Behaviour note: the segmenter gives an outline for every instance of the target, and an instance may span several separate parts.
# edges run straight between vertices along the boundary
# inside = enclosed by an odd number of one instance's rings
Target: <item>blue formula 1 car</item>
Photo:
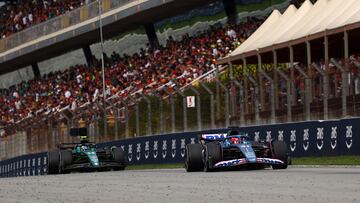
[[[274,169],[286,169],[288,165],[289,157],[287,145],[284,141],[277,141],[273,140],[269,142],[263,141],[253,141],[246,135],[241,133],[236,130],[231,130],[227,133],[219,134],[204,134],[199,137],[199,144],[187,144],[186,149],[185,169],[189,172],[198,171],[215,171],[225,169],[262,169],[270,166]]]

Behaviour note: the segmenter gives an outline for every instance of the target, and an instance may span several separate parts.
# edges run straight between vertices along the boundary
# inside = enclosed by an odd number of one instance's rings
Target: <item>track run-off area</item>
[[[291,167],[285,170],[273,170],[269,169],[248,171],[230,171],[206,173],[202,172],[188,173],[183,169],[130,170],[121,171],[85,173],[75,173],[64,175],[55,175],[7,178],[0,179],[1,184],[0,191],[0,202],[126,202],[144,202],[148,203],[157,202],[262,202],[360,202],[360,167]]]

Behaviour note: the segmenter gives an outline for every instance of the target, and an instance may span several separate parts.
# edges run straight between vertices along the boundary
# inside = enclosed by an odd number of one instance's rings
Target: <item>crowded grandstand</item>
[[[107,96],[112,96],[115,94],[124,97],[139,90],[145,92],[157,88],[173,79],[177,79],[181,86],[215,68],[216,59],[225,56],[233,50],[242,42],[261,24],[261,20],[254,18],[250,18],[247,22],[236,25],[228,25],[218,28],[214,27],[195,37],[183,36],[182,41],[175,41],[170,37],[165,47],[149,48],[131,56],[119,56],[116,52],[109,56],[105,56],[105,63],[107,68],[105,73],[107,89]],[[48,114],[70,104],[72,110],[88,102],[95,102],[102,93],[101,68],[101,64],[99,60],[94,58],[94,65],[90,67],[84,64],[79,64],[66,70],[47,74],[41,77],[15,85],[3,90],[0,99],[2,110],[1,112],[2,122],[7,123],[13,123],[30,116],[38,116],[42,113]]]

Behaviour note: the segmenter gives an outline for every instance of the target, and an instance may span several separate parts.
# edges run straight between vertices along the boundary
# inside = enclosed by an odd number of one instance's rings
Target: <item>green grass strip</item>
[[[333,156],[329,157],[308,157],[296,158],[292,158],[292,164],[295,165],[360,165],[360,156]]]

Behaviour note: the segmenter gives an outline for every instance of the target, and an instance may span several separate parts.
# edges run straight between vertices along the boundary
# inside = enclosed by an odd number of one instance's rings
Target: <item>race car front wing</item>
[[[242,165],[249,164],[261,164],[276,165],[280,165],[284,164],[284,162],[278,159],[266,158],[256,158],[256,162],[251,162],[249,161],[245,158],[240,158],[242,159],[237,159],[222,161],[215,164],[214,165],[213,167],[216,168],[229,167]]]

